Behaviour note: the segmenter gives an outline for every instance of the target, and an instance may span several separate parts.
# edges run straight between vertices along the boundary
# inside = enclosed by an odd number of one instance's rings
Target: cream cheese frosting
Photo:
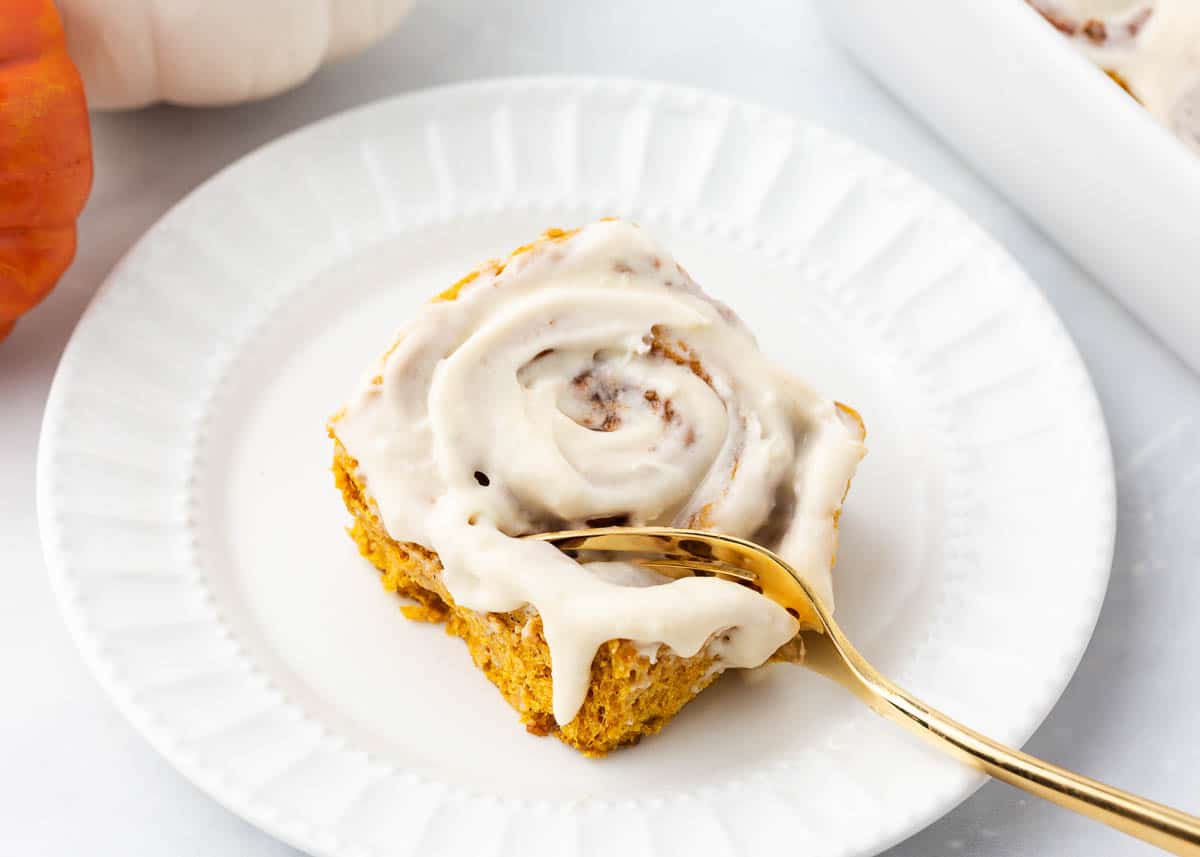
[[[669,580],[620,562],[579,564],[548,544],[519,538],[539,531],[613,524],[695,526],[758,539],[793,563],[832,607],[831,567],[836,548],[836,514],[864,448],[860,421],[763,357],[752,335],[728,308],[706,296],[677,263],[633,225],[609,220],[534,246],[503,265],[483,269],[450,300],[434,301],[400,331],[392,347],[335,420],[334,426],[392,539],[420,543],[439,553],[444,585],[457,604],[469,609],[499,613],[530,606],[539,612],[552,659],[554,716],[561,725],[571,721],[586,697],[594,652],[607,639],[627,639],[651,652],[664,645],[685,658],[705,649],[723,667],[757,667],[797,632],[797,622],[777,604],[739,585],[713,578]]]

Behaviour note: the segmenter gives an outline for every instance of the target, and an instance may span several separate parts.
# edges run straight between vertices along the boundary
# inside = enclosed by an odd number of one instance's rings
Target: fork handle
[[[941,713],[882,676],[837,631],[817,638],[840,649],[840,658],[814,658],[814,667],[863,699],[873,710],[926,738],[994,778],[1114,828],[1168,852],[1189,857],[1200,857],[1200,818],[1088,778],[999,743]]]
[[[881,713],[932,740],[995,778],[1140,839],[1168,852],[1189,857],[1200,857],[1200,818],[1086,777],[991,740],[930,707],[901,689],[893,687],[881,695],[880,704],[887,707]]]

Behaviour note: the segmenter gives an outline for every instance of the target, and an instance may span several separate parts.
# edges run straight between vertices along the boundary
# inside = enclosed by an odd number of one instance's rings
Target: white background
[[[425,0],[396,35],[368,54],[330,69],[291,94],[253,106],[201,111],[170,108],[93,118],[97,182],[81,225],[80,256],[57,290],[0,348],[0,566],[5,587],[0,610],[0,855],[279,855],[295,853],[222,809],[183,780],[122,720],[87,673],[65,633],[48,588],[33,507],[36,445],[43,406],[57,359],[82,308],[118,258],[167,208],[213,172],[277,135],[358,103],[438,83],[512,74],[594,73],[668,80],[708,88],[796,113],[856,138],[910,169],[962,206],[1011,251],[1049,296],[1076,340],[1099,390],[1114,445],[1120,491],[1120,523],[1113,579],[1097,632],[1074,681],[1027,749],[1057,762],[1200,813],[1199,623],[1200,529],[1195,526],[1200,492],[1200,383],[1054,246],[847,59],[825,36],[807,2],[621,2]],[[993,783],[941,821],[889,853],[896,855],[1112,855],[1150,852],[1129,839]]]

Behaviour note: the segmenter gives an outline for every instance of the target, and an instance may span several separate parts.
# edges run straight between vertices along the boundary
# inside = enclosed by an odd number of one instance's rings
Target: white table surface
[[[1047,293],[1076,340],[1097,385],[1110,429],[1119,476],[1120,522],[1113,578],[1095,637],[1072,684],[1027,748],[1053,761],[1200,813],[1200,625],[1194,613],[1200,602],[1200,529],[1195,524],[1200,492],[1200,382],[1011,206],[845,57],[821,30],[809,3],[669,0],[591,3],[538,0],[425,0],[395,36],[362,57],[326,70],[301,89],[261,104],[221,110],[162,109],[93,118],[97,183],[81,223],[79,258],[53,295],[0,348],[0,563],[5,587],[0,614],[0,853],[16,855],[280,855],[297,853],[227,812],[176,774],[118,714],[91,678],[68,638],[47,583],[34,510],[35,454],[43,406],[58,358],[80,313],[113,264],[166,209],[220,167],[284,132],[359,103],[439,83],[512,74],[591,73],[668,80],[716,90],[794,112],[857,138],[915,172],[967,210],[1012,253]],[[947,817],[893,850],[891,855],[1116,855],[1150,853],[1145,846],[992,782]]]

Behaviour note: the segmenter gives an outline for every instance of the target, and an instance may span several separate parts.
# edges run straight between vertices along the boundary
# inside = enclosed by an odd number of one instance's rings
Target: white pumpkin
[[[190,105],[226,104],[265,97],[295,86],[313,74],[323,63],[365,48],[392,30],[412,5],[413,0],[56,0],[65,24],[70,52],[84,79],[89,105],[100,108],[131,108],[162,101]]]

